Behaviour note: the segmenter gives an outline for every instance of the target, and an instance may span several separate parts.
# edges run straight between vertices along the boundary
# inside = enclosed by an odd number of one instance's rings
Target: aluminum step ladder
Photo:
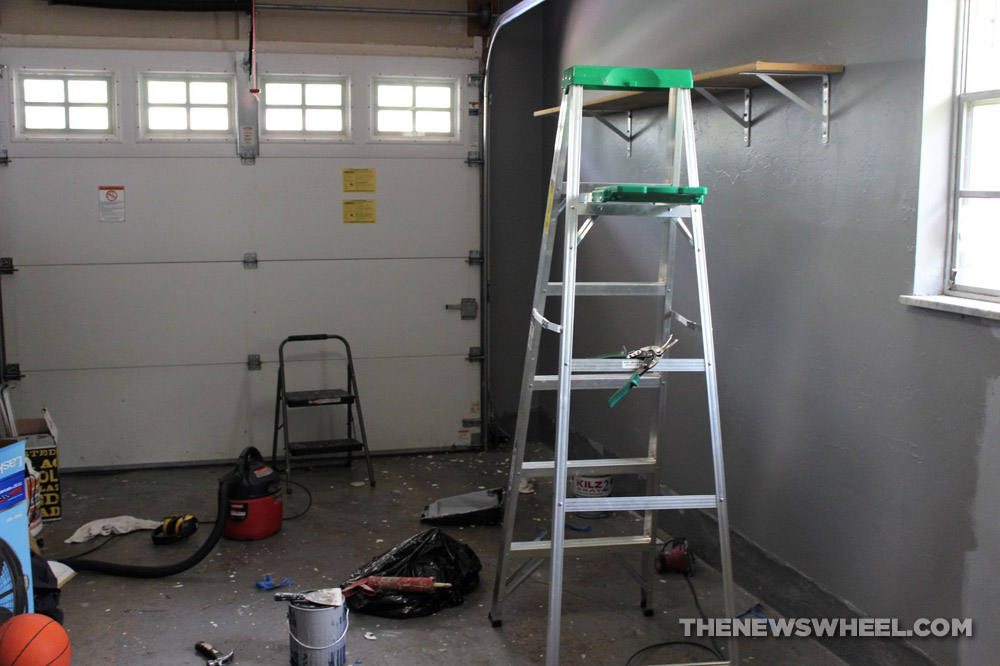
[[[546,666],[559,665],[564,553],[639,551],[642,556],[641,572],[631,572],[641,582],[644,613],[652,616],[656,549],[656,511],[671,509],[715,509],[718,520],[725,616],[732,618],[735,612],[718,397],[701,205],[706,190],[699,187],[690,91],[693,85],[691,71],[577,66],[565,71],[531,319],[490,618],[494,626],[501,626],[504,600],[549,557],[550,573]],[[663,184],[597,184],[580,182],[584,90],[659,91],[665,101],[667,146]],[[667,377],[672,371],[705,373],[714,473],[714,493],[697,495],[661,495],[657,450],[665,417]],[[658,390],[657,414],[651,424],[647,456],[635,458],[568,460],[571,390],[617,389],[610,402],[620,399],[633,388]],[[656,217],[662,221],[659,274],[656,282],[577,282],[577,248],[597,219],[617,216],[606,223],[628,223],[622,217]],[[574,313],[576,297],[658,296],[653,344],[625,358],[586,359],[573,357]],[[544,476],[554,477],[551,537],[547,540],[512,541],[521,479]],[[566,513],[611,511],[642,512],[643,533],[635,536],[564,538]],[[525,446],[534,391],[557,391],[555,460],[525,462]],[[679,230],[694,249],[700,324],[689,321],[672,311],[673,257]],[[567,497],[567,477],[571,474],[594,475],[637,474],[645,477],[645,495],[630,497]],[[669,358],[671,323],[675,320],[701,332],[704,358]],[[559,335],[558,375],[537,375],[539,348],[544,330]],[[563,215],[565,223],[562,282],[549,281],[559,216]],[[544,318],[546,298],[561,297],[561,324]],[[700,663],[739,664],[737,640],[729,639],[726,660]],[[508,575],[514,556],[530,558]]]
[[[272,454],[272,466],[277,468],[277,453],[280,432],[284,448],[284,473],[290,479],[292,457],[308,457],[312,459],[346,453],[345,463],[350,465],[352,453],[360,451],[364,453],[370,485],[375,487],[375,476],[373,472],[350,345],[344,337],[331,334],[292,335],[280,343],[278,352],[279,362],[276,394]],[[347,373],[344,387],[291,391],[287,390],[286,375],[285,346],[290,343],[318,342],[337,339],[344,346],[347,364]],[[289,431],[289,409],[328,407],[346,407],[346,438],[293,441]],[[291,493],[291,483],[287,491]]]

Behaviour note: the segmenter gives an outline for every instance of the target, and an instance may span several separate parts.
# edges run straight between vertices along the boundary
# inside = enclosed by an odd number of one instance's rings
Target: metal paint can
[[[612,490],[612,476],[590,476],[578,475],[574,477],[573,489],[575,496],[579,498],[597,498],[610,497]],[[609,516],[611,512],[603,511],[596,511],[592,512],[577,512],[573,515],[586,518],[603,518]]]
[[[346,662],[346,635],[349,624],[348,619],[348,609],[344,606],[324,606],[305,601],[293,601],[288,604],[288,622],[291,666],[343,666]]]

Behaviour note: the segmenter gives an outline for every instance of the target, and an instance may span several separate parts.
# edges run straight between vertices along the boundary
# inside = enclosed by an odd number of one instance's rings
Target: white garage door
[[[137,93],[147,73],[228,74],[237,88],[247,85],[238,54],[14,49],[0,49],[9,74],[4,81],[8,117],[1,134],[13,162],[0,171],[2,257],[12,257],[19,272],[1,279],[8,361],[18,363],[25,376],[12,393],[17,416],[28,417],[48,406],[60,429],[61,463],[70,468],[232,459],[247,444],[271,452],[278,344],[289,335],[328,333],[343,335],[352,345],[370,446],[375,452],[473,446],[479,417],[479,364],[467,360],[470,348],[479,346],[479,322],[444,306],[479,296],[479,267],[466,261],[479,244],[479,172],[465,162],[475,140],[468,109],[479,93],[467,81],[476,61],[427,58],[260,55],[259,75],[339,76],[344,78],[346,135],[334,140],[263,136],[255,164],[241,164],[235,142],[143,136]],[[110,140],[26,139],[14,132],[17,71],[110,71],[116,92],[118,135]],[[457,132],[455,137],[374,137],[370,88],[379,77],[419,77],[454,82]],[[344,360],[335,343],[286,346],[290,390],[343,386]],[[295,439],[342,433],[341,412],[292,415]],[[375,192],[344,191],[343,170],[366,169],[375,174]],[[344,200],[374,201],[374,222],[344,222]],[[110,221],[122,210],[99,205],[109,186],[124,200],[124,221]],[[248,368],[248,355],[261,356],[261,370]],[[257,268],[244,266],[247,253],[257,254]]]

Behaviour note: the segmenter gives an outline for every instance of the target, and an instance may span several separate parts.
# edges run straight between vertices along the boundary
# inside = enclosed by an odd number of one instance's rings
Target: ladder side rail
[[[277,468],[277,450],[279,434],[279,429],[283,430],[287,427],[281,420],[281,407],[284,400],[283,364],[280,358],[280,351],[279,353],[279,363],[277,379],[275,405],[274,428],[272,444],[272,467]]]
[[[561,307],[561,331],[559,362],[559,379],[553,499],[549,603],[546,656],[547,666],[558,666],[559,660],[564,543],[565,535],[565,502],[566,498],[573,341],[576,277],[578,225],[580,207],[580,180],[583,86],[574,84],[568,89],[567,124],[566,210],[564,220],[563,291]]]
[[[664,183],[675,186],[679,186],[682,161],[682,153],[684,132],[682,115],[678,113],[678,90],[672,87],[668,94],[668,105],[665,126],[667,134],[666,155],[667,171]]]
[[[724,608],[727,618],[735,618],[734,585],[732,575],[728,505],[722,444],[718,394],[718,388],[708,281],[707,263],[705,253],[705,238],[701,204],[692,207],[692,229],[694,237],[696,271],[705,365],[706,387],[708,404],[715,484],[717,500],[717,512],[722,570]],[[682,90],[680,97],[680,112],[684,119],[684,148],[686,159],[687,182],[691,186],[698,186],[698,170],[690,90]],[[739,665],[738,640],[734,636],[728,640],[728,661],[735,666]]]
[[[353,396],[353,404],[348,402],[348,437],[353,437],[353,427],[352,408],[356,408],[357,414],[357,425],[364,454],[369,478],[369,487],[374,487],[376,482],[370,454],[362,410],[361,402],[351,348],[346,339],[340,336],[329,336],[338,339],[344,344],[347,357],[348,389]]]
[[[655,343],[665,342],[671,334],[672,319],[669,315],[672,309],[674,251],[676,240],[676,226],[672,218],[665,218],[661,227],[660,258],[658,276],[658,281],[665,285],[664,297],[657,302],[657,316],[654,333]],[[660,434],[665,425],[666,416],[667,374],[663,373],[659,379],[657,408],[651,418],[648,445],[648,456],[656,460],[655,473],[645,476],[646,496],[661,495],[661,475]],[[680,154],[678,143],[681,128],[678,122],[677,105],[677,88],[670,88],[668,92],[667,116],[665,122],[666,140],[664,162],[667,170],[664,176],[665,184],[677,186],[679,182],[680,168]],[[643,519],[643,533],[650,538],[650,548],[642,554],[641,571],[644,582],[642,601],[645,616],[653,615],[655,607],[655,570],[657,513],[651,510],[646,510]],[[665,357],[670,355],[667,349]]]
[[[500,626],[502,619],[502,607],[509,588],[506,578],[506,567],[513,535],[520,480],[523,467],[533,394],[532,385],[536,373],[543,327],[530,316],[530,323],[514,438],[514,444],[504,505],[504,513],[492,602],[489,617],[494,626]],[[555,236],[558,228],[558,218],[562,209],[558,204],[558,194],[562,189],[562,182],[565,175],[566,125],[567,98],[564,94],[560,108],[545,216],[532,308],[544,315],[546,300],[545,288],[550,278]]]
[[[660,343],[670,338],[673,319],[670,315],[672,308],[674,269],[674,258],[677,236],[677,226],[671,218],[663,219],[661,227],[661,249],[658,279],[666,285],[664,297],[657,302],[656,342]],[[650,419],[650,430],[648,444],[648,456],[656,461],[654,472],[646,476],[646,496],[662,495],[663,453],[661,449],[664,444],[661,434],[665,429],[667,415],[668,373],[661,373],[657,393],[657,405]],[[650,537],[650,548],[643,553],[641,570],[644,582],[643,606],[645,615],[650,616],[655,612],[655,573],[657,512],[647,509],[644,513],[643,533]],[[664,352],[664,361],[671,354],[669,349]]]

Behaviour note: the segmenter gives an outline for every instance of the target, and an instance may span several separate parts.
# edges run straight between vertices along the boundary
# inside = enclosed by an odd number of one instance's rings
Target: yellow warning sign
[[[342,168],[343,192],[376,192],[376,170],[372,168]]]
[[[345,199],[343,202],[343,219],[344,223],[376,223],[376,200],[351,200]]]

